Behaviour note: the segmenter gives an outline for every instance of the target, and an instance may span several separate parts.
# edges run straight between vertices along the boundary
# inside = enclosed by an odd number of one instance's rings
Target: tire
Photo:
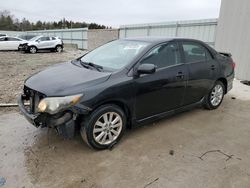
[[[35,54],[37,52],[37,48],[34,46],[30,46],[29,48],[29,52],[33,54]]]
[[[126,118],[125,114],[121,108],[116,105],[112,104],[108,104],[99,107],[83,120],[80,131],[82,137],[85,142],[91,147],[95,149],[106,149],[111,147],[118,142],[121,138],[125,130],[126,124]],[[111,123],[109,122],[113,122],[113,124]],[[106,117],[106,122],[105,120]]]
[[[63,51],[63,47],[61,45],[57,45],[55,48],[55,50],[56,52],[61,53]]]
[[[225,92],[225,88],[224,84],[220,81],[216,81],[213,87],[207,96],[206,95],[203,102],[203,106],[207,109],[210,110],[217,109],[221,104],[223,100]]]

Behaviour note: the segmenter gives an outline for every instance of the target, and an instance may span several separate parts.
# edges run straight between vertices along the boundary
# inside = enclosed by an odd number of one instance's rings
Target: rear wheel
[[[33,54],[37,52],[37,48],[35,46],[31,46],[30,48],[29,46],[29,52]]]
[[[108,104],[100,107],[93,112],[87,117],[86,117],[81,126],[81,135],[84,141],[90,146],[96,149],[105,149],[110,147],[118,142],[121,138],[125,129],[126,121],[126,117],[123,111],[120,107],[117,106],[112,104]]]
[[[220,81],[216,81],[213,88],[212,88],[210,92],[204,99],[204,107],[207,109],[212,110],[218,108],[222,102],[224,97],[225,92],[225,88],[224,84]]]
[[[55,50],[56,52],[61,53],[63,50],[62,46],[58,45],[59,46],[56,46]]]

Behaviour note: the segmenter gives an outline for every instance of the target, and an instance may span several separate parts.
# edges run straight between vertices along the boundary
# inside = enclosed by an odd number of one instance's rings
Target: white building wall
[[[236,78],[244,80],[250,80],[250,21],[250,0],[222,0],[219,20],[217,29],[216,38],[215,48],[219,51],[230,52],[236,64]]]

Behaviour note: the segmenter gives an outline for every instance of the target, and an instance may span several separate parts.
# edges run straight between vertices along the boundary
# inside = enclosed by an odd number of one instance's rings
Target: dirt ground
[[[42,52],[35,54],[30,54],[26,53],[26,54],[18,52],[4,51],[0,51],[0,103],[16,103],[16,99],[18,95],[22,90],[24,80],[33,74],[44,69],[50,65],[75,59],[86,52],[78,50],[71,48],[67,48],[69,49],[65,49],[63,53],[56,53],[52,52],[50,53],[46,52]]]
[[[121,141],[113,150],[97,151],[88,148],[82,141],[79,135],[71,140],[64,140],[54,132],[47,133],[47,129],[37,129],[31,125],[19,113],[1,113],[0,118],[0,177],[4,177],[6,181],[4,187],[18,188],[23,187],[61,187],[68,188],[72,187],[113,188],[126,188],[135,187],[142,188],[163,187],[188,188],[193,187],[198,188],[202,187],[211,188],[250,188],[250,115],[250,87],[235,81],[234,88],[225,98],[220,108],[210,111],[199,108],[164,119],[153,124],[127,131]]]

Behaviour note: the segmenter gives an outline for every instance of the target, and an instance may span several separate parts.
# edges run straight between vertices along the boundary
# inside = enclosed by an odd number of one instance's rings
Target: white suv
[[[63,42],[60,38],[56,37],[38,36],[29,40],[28,43],[23,43],[19,45],[19,50],[32,53],[36,53],[39,50],[49,50],[58,52],[62,52],[63,50]]]

